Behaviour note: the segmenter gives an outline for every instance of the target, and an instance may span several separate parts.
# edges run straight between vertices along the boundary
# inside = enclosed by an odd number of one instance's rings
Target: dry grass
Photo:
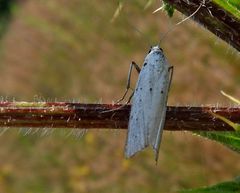
[[[23,100],[32,100],[36,94],[46,99],[70,100],[74,99],[86,102],[111,102],[121,96],[124,90],[129,63],[133,60],[141,64],[149,46],[144,37],[134,30],[131,26],[138,28],[153,42],[158,43],[160,33],[168,31],[170,19],[162,13],[155,15],[150,14],[158,5],[143,11],[145,1],[138,1],[131,3],[126,3],[122,13],[113,24],[109,22],[117,6],[114,2],[109,1],[102,4],[97,1],[90,1],[44,0],[40,1],[27,1],[17,11],[7,33],[1,43],[3,48],[1,54],[0,91],[4,96],[8,96]],[[0,142],[0,192],[143,192],[172,192],[179,189],[209,184],[235,176],[240,167],[237,163],[240,157],[222,146],[209,141],[193,136],[189,133],[165,133],[161,149],[159,165],[155,166],[151,151],[146,151],[129,160],[124,160],[123,151],[125,136],[125,131],[88,132],[84,137],[78,140],[58,133],[49,137],[41,137],[37,135],[24,137],[16,130],[2,135]],[[221,89],[229,91],[233,94],[240,95],[240,90],[236,86],[239,81],[236,77],[239,70],[239,56],[226,45],[192,22],[188,21],[171,32],[161,45],[170,63],[175,66],[173,82],[168,104],[174,105],[185,104],[192,105],[228,103],[219,93]],[[170,22],[175,23],[182,18],[177,14]]]

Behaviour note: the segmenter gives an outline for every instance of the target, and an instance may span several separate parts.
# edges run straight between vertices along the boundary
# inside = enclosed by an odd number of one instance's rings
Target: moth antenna
[[[205,1],[207,0],[203,0],[195,11],[190,15],[181,21],[176,24],[163,35],[159,42],[159,46],[160,44],[165,37],[179,25],[183,23],[195,15],[200,9],[204,4],[205,6]]]
[[[149,48],[152,44],[153,45],[147,35],[145,34],[137,28],[134,26],[130,24],[129,25],[137,32],[147,41],[149,45],[148,44]]]

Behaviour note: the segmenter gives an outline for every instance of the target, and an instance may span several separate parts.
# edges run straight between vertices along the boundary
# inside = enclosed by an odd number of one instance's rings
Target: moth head
[[[159,62],[161,61],[165,61],[165,57],[162,49],[158,46],[153,46],[149,51],[149,52],[146,57],[145,60],[146,63],[148,63],[148,61],[156,62],[159,61]]]
[[[163,53],[163,49],[161,48],[157,45],[158,46],[151,46],[149,52],[148,53],[154,52],[158,52]]]

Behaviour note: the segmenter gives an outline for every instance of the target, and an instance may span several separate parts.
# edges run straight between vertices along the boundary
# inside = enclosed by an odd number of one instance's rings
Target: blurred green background
[[[79,101],[85,103],[110,103],[121,97],[125,89],[126,82],[129,65],[132,60],[141,65],[150,45],[158,44],[160,37],[184,17],[176,12],[171,20],[164,12],[151,13],[160,6],[159,1],[153,1],[152,5],[146,8],[147,0],[124,1],[123,10],[113,23],[109,22],[118,6],[118,1],[48,0],[20,0],[10,1],[5,6],[0,6],[1,16],[0,23],[0,93],[3,100],[20,100],[31,101],[35,100],[54,101]],[[78,132],[72,133],[64,129],[56,130],[51,134],[43,129],[34,134],[28,134],[26,128],[9,130],[0,136],[0,193],[25,193],[106,192],[118,193],[123,192],[141,193],[146,192],[172,192],[186,188],[192,188],[227,180],[240,174],[239,155],[218,144],[195,136],[188,132],[164,132],[158,165],[155,164],[151,150],[147,150],[126,161],[123,154],[126,131],[104,130],[90,130],[82,137],[77,137]],[[175,67],[173,80],[169,98],[169,105],[229,105],[229,101],[219,94],[223,90],[239,98],[240,90],[238,86],[240,82],[240,61],[239,54],[223,42],[197,24],[189,20],[175,29],[162,41],[161,45],[170,63]],[[138,77],[135,72],[134,81]]]

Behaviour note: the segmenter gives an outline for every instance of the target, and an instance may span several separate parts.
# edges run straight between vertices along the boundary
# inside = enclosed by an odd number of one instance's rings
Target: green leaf
[[[172,17],[174,13],[174,7],[168,3],[164,1],[163,2],[163,7],[164,9],[167,13],[169,17]]]
[[[203,132],[205,131],[195,132],[195,134],[196,134],[203,137],[216,141],[226,146],[232,150],[237,152],[240,153],[240,124],[232,122],[232,121],[218,114],[211,112],[210,112],[213,116],[221,120],[233,128],[234,128],[235,132]],[[226,92],[221,91],[222,94],[234,102],[238,104],[240,104],[240,101],[232,96],[225,93]]]
[[[206,187],[195,189],[185,190],[179,192],[181,193],[239,193],[240,191],[240,176],[231,181],[223,182],[212,186]]]
[[[232,14],[233,15],[238,19],[240,19],[240,5],[239,0],[214,0],[212,1],[220,6],[226,11]]]
[[[236,152],[240,153],[240,131],[232,132],[207,132],[201,131],[199,132],[195,132],[195,134],[196,134],[203,137],[216,141],[226,146],[232,150]]]
[[[232,121],[218,114],[211,112],[210,112],[213,116],[223,121],[234,129],[234,130],[239,131],[240,131],[240,124],[232,122]]]
[[[167,2],[168,1],[163,1],[163,5],[159,8],[154,11],[153,13],[155,13],[163,9],[165,11],[166,11],[169,17],[172,17],[174,12],[174,7]]]

